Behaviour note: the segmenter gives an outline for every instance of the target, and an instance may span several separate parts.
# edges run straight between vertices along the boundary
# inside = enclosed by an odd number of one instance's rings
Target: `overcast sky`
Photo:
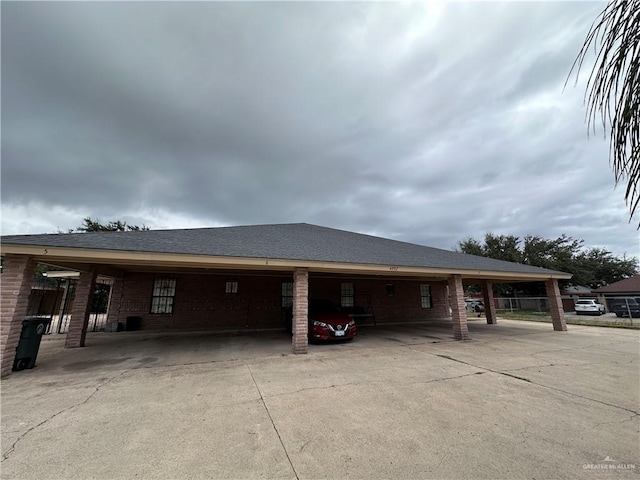
[[[83,217],[148,225],[151,229],[305,222],[449,249],[468,236],[480,238],[487,232],[555,238],[563,233],[619,255],[640,254],[637,219],[629,224],[623,184],[615,188],[602,129],[588,137],[583,96],[589,67],[563,91],[564,82],[591,23],[606,4],[601,2],[409,3],[30,3],[2,2],[2,234],[54,232],[80,226]]]

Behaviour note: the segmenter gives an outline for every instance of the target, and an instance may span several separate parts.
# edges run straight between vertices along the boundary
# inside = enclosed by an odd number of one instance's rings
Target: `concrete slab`
[[[471,342],[453,342],[450,323],[362,328],[362,336],[349,344],[311,345],[309,355],[290,355],[290,336],[276,331],[247,335],[113,333],[88,335],[87,348],[64,350],[62,338],[48,337],[43,341],[37,367],[2,379],[2,479],[85,478],[410,478],[441,479],[470,478],[637,478],[640,473],[639,331],[576,326],[565,332],[553,332],[547,324],[500,320],[498,325],[470,322]]]

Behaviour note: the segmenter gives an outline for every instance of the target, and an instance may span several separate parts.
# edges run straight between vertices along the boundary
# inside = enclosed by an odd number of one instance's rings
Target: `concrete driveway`
[[[569,332],[553,332],[548,324],[504,320],[492,326],[480,321],[470,321],[471,342],[453,342],[450,324],[363,328],[361,337],[349,344],[313,345],[308,355],[290,355],[290,337],[279,333],[245,335],[110,333],[89,334],[86,349],[64,350],[62,336],[44,339],[36,369],[15,373],[2,381],[2,479],[146,478],[151,479],[204,478],[280,478],[284,479],[349,478],[464,479],[640,478],[639,331],[570,325]]]

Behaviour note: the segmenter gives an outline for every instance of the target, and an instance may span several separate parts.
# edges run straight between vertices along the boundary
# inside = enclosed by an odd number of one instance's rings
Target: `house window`
[[[281,306],[284,308],[291,308],[293,305],[293,282],[287,281],[283,281],[281,288]]]
[[[385,286],[386,290],[386,294],[389,296],[393,296],[395,292],[394,284],[386,284]]]
[[[160,278],[155,279],[152,297],[150,313],[153,314],[172,314],[173,312],[174,301],[176,285],[176,279]]]
[[[225,293],[228,294],[237,294],[238,292],[238,282],[236,281],[227,281],[225,287]]]
[[[354,298],[354,287],[353,283],[341,283],[341,307],[352,307],[355,305]]]
[[[422,308],[431,308],[432,306],[431,298],[430,285],[420,285],[420,289],[421,305]]]

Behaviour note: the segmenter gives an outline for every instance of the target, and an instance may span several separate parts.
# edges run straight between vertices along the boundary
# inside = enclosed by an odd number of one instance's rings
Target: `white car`
[[[601,304],[596,300],[592,299],[580,299],[575,304],[575,310],[577,315],[601,315],[605,313],[605,305]]]

